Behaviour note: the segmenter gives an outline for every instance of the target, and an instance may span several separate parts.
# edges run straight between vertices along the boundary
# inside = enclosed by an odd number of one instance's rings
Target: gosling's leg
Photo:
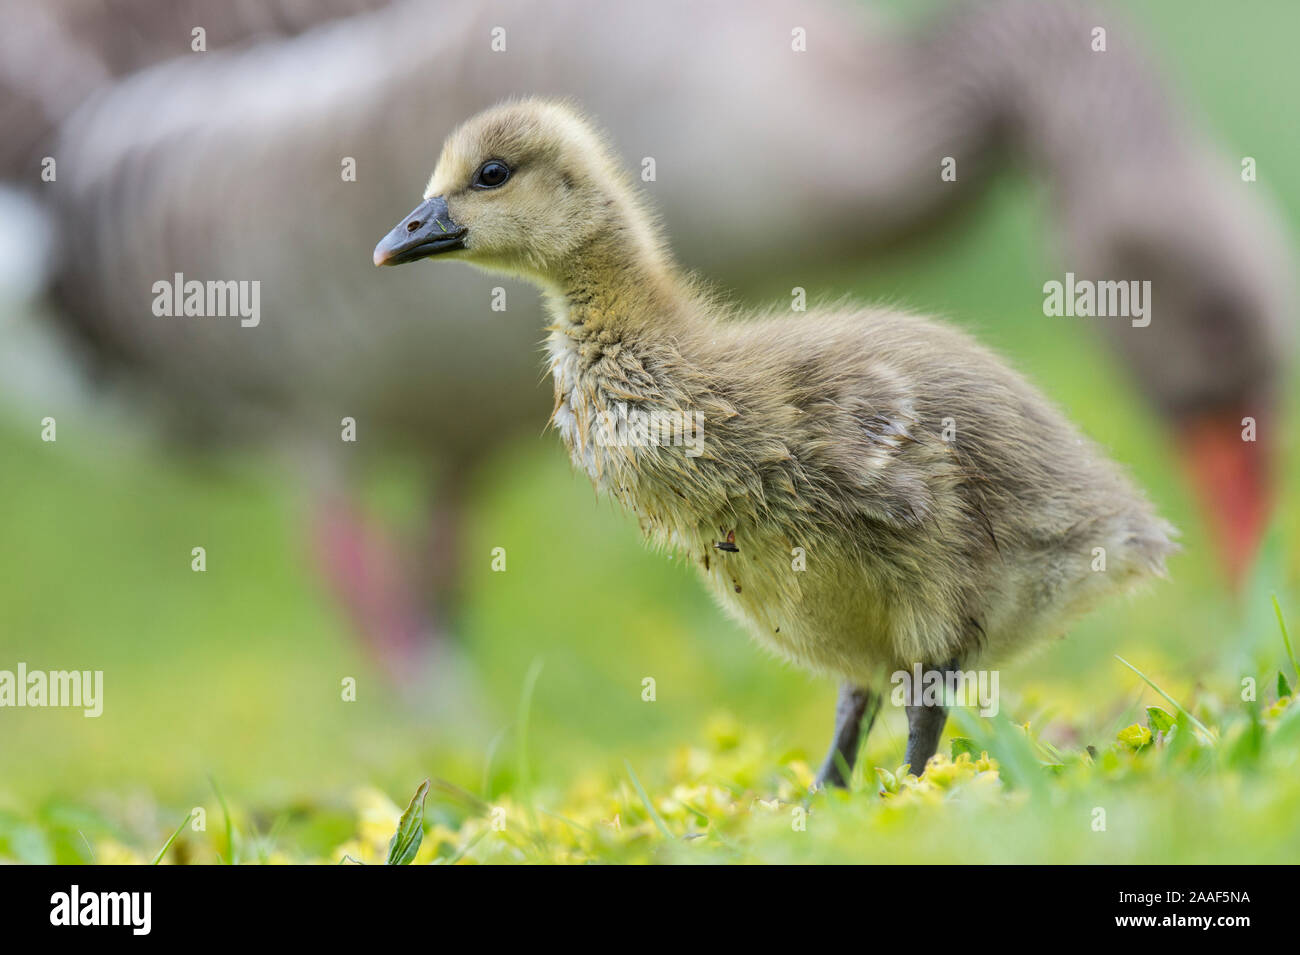
[[[943,705],[925,706],[909,706],[906,709],[909,727],[905,761],[909,766],[910,772],[919,777],[924,773],[927,762],[935,753],[946,722],[947,710]],[[946,673],[955,669],[958,665],[953,661],[939,668],[939,672]]]
[[[829,750],[815,780],[814,788],[821,788],[827,784],[839,787],[847,787],[848,781],[840,766],[841,758],[848,772],[852,771],[857,755],[860,741],[870,730],[882,701],[879,695],[846,681],[840,686],[836,710],[835,733]],[[864,733],[863,728],[864,716],[866,724]]]
[[[906,706],[909,728],[905,760],[913,774],[921,776],[929,758],[935,754],[946,720],[947,712],[945,707],[937,705],[932,707],[920,706]]]

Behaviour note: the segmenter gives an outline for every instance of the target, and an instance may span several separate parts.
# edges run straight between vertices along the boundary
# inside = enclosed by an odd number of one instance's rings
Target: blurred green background
[[[696,738],[719,711],[815,762],[828,738],[835,690],[765,656],[711,604],[691,569],[642,547],[635,525],[573,473],[554,433],[541,433],[504,450],[472,480],[464,608],[455,625],[464,649],[459,689],[427,704],[400,700],[358,656],[335,604],[314,576],[306,549],[306,500],[282,469],[260,457],[181,457],[109,407],[97,415],[0,407],[0,489],[4,529],[0,560],[0,667],[103,669],[105,713],[92,721],[74,710],[12,710],[0,713],[0,812],[31,819],[52,807],[116,805],[128,820],[134,804],[185,808],[210,799],[209,773],[232,799],[247,805],[310,802],[372,784],[403,801],[417,780],[434,774],[478,790],[490,752],[498,754],[490,774],[508,786],[513,764],[504,758],[527,670],[541,660],[528,734],[532,771],[539,785],[563,789],[582,772],[636,763],[650,778],[672,748]],[[1070,637],[1004,669],[1001,687],[1017,721],[1033,719],[1046,738],[1076,746],[1109,740],[1155,699],[1111,655],[1121,653],[1182,700],[1207,687],[1230,698],[1244,675],[1267,681],[1283,656],[1266,594],[1275,589],[1295,622],[1300,531],[1295,480],[1287,481],[1265,558],[1244,599],[1234,599],[1208,555],[1208,540],[1175,469],[1168,441],[1083,320],[1042,317],[1041,276],[1061,271],[1045,244],[1045,199],[1033,185],[1008,172],[954,227],[933,238],[799,280],[813,296],[887,300],[950,317],[1008,356],[1133,473],[1185,536],[1168,580],[1134,601],[1113,603],[1079,624]],[[1300,123],[1296,123],[1294,38],[1300,34],[1300,4],[1135,0],[1127,5],[1175,81],[1231,156],[1256,156],[1261,188],[1275,194],[1293,231],[1300,222]],[[397,520],[416,501],[418,480],[396,459],[368,493]],[[902,761],[903,727],[891,717],[873,735],[867,758],[889,766]],[[757,277],[741,295],[756,304],[784,298],[787,276]],[[1051,858],[1040,827],[1025,826],[1019,858]],[[41,443],[38,418],[46,412],[60,418],[57,444]],[[893,1],[886,6],[902,19],[939,5]],[[190,571],[190,548],[207,547],[207,573]],[[656,678],[658,702],[641,702],[641,679]],[[340,680],[358,679],[357,702],[341,701]],[[508,571],[491,572],[493,547],[507,548]],[[1283,449],[1289,475],[1300,466],[1290,433]]]

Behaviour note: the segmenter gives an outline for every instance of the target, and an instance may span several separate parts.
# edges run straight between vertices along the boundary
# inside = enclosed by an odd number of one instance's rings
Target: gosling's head
[[[374,250],[375,265],[395,265],[433,257],[463,260],[488,269],[521,275],[545,283],[560,279],[582,255],[608,253],[611,244],[657,252],[653,222],[640,205],[633,186],[599,132],[574,108],[562,102],[532,99],[497,105],[469,119],[447,138],[421,204],[381,240]]]

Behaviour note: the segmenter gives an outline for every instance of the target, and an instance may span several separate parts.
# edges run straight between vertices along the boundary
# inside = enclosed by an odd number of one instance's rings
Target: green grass
[[[447,781],[421,782],[404,813],[383,793],[361,790],[335,829],[299,829],[250,853],[263,862],[300,861],[405,864],[603,862],[1020,862],[1027,861],[1200,863],[1233,859],[1278,863],[1292,861],[1293,846],[1278,834],[1290,832],[1300,791],[1300,704],[1292,696],[1243,701],[1237,687],[1200,693],[1190,710],[1146,677],[1142,678],[1176,713],[1149,705],[1141,719],[1088,746],[1057,748],[1033,726],[1001,715],[988,720],[958,709],[951,756],[939,755],[923,778],[879,766],[855,777],[852,791],[806,794],[811,775],[806,759],[730,718],[717,717],[699,740],[657,763],[651,790],[624,759],[623,771],[593,772],[564,788],[550,787],[521,799],[503,792],[483,801]],[[154,856],[155,865],[183,835],[186,860],[209,861],[223,848],[215,835],[186,832],[189,816]],[[141,851],[110,837],[100,840],[100,854],[113,861],[144,861]],[[328,807],[301,807],[304,814],[328,814]]]
[[[926,786],[880,797],[876,767],[895,773],[904,746],[901,718],[886,713],[866,748],[853,798],[818,796],[805,831],[795,832],[789,818],[828,735],[834,689],[766,658],[710,604],[690,570],[643,548],[629,519],[595,500],[549,439],[508,451],[487,470],[470,529],[468,599],[460,627],[477,680],[478,718],[432,722],[391,698],[353,653],[343,626],[303,565],[297,504],[278,476],[253,467],[217,475],[145,448],[125,455],[46,446],[10,425],[4,438],[14,452],[4,479],[14,545],[1,556],[6,657],[37,667],[94,666],[105,669],[105,714],[96,720],[59,710],[10,710],[0,762],[0,857],[30,861],[151,860],[191,809],[205,808],[209,829],[182,828],[166,861],[383,861],[400,812],[420,778],[434,777],[418,861],[740,858],[745,860],[888,859],[1190,861],[1276,859],[1300,803],[1293,758],[1300,750],[1289,709],[1265,720],[1239,700],[1243,678],[1254,678],[1263,712],[1291,655],[1267,592],[1235,604],[1196,543],[1175,560],[1172,578],[1141,598],[1103,608],[1063,641],[1003,670],[1004,721],[955,720],[949,729],[998,761],[998,781],[962,779],[937,793]],[[1118,735],[1148,721],[1147,707],[1184,708],[1219,738],[1214,747],[1153,744],[1135,753]],[[1281,609],[1295,618],[1293,502],[1287,501],[1254,586],[1278,586]],[[1143,459],[1156,484],[1173,484],[1159,444]],[[209,572],[192,574],[188,556],[192,540],[209,542]],[[1172,493],[1177,518],[1195,542],[1201,535],[1179,495]],[[343,674],[359,678],[359,700],[343,704],[337,691]],[[509,572],[492,573],[489,554],[498,544],[509,548]],[[1031,749],[1016,748],[1014,724],[1030,726]],[[1107,833],[1088,828],[1095,807],[1107,809]],[[657,679],[656,702],[640,698],[644,676]],[[1161,688],[1154,690],[1114,658],[1121,655]],[[505,831],[491,829],[494,807],[504,816]]]

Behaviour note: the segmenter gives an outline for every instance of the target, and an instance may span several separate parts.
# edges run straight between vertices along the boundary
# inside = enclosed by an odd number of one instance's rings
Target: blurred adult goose
[[[7,178],[31,175],[43,150],[47,154],[60,123],[90,95],[117,79],[164,60],[194,53],[195,30],[201,28],[203,53],[245,43],[254,38],[293,36],[325,21],[379,7],[387,0],[235,0],[216,4],[208,0],[43,0],[38,4],[21,0],[0,0],[0,127],[7,132],[0,144],[0,174]]]
[[[491,108],[469,120],[447,139],[421,204],[376,246],[377,266],[450,258],[526,279],[542,288],[551,318],[547,347],[556,400],[552,417],[578,468],[637,515],[648,538],[693,558],[717,597],[767,647],[799,665],[843,680],[835,737],[818,781],[841,784],[857,753],[859,728],[887,674],[920,665],[930,672],[956,669],[985,651],[994,658],[1061,629],[1101,598],[1163,573],[1171,531],[1131,483],[1046,400],[998,358],[952,328],[884,308],[746,317],[720,303],[679,270],[620,162],[589,122],[563,103],[532,99]],[[935,751],[946,715],[942,704],[908,705],[907,762],[919,776]]]

